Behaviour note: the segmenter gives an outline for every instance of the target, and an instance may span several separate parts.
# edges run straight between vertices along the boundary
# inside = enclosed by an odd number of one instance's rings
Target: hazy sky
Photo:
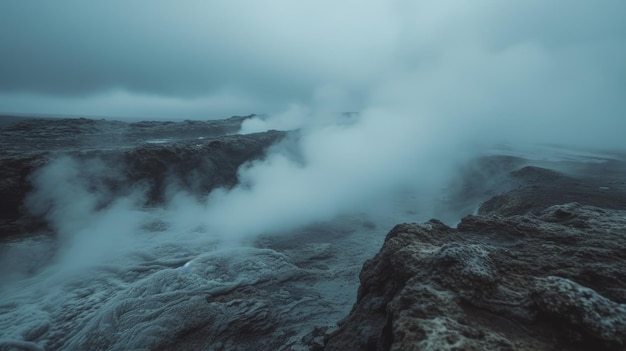
[[[437,100],[444,96],[458,98],[460,106],[485,99],[507,99],[510,94],[530,94],[530,100],[519,99],[510,103],[547,103],[531,101],[537,90],[560,103],[575,96],[588,102],[588,108],[598,113],[623,113],[626,79],[626,4],[623,0],[513,1],[426,1],[412,0],[326,1],[322,0],[212,1],[107,0],[98,2],[73,0],[41,1],[3,0],[0,4],[0,112],[165,118],[216,118],[237,114],[282,112],[295,105],[341,111],[356,111],[376,103],[389,92],[405,94],[399,99]],[[419,83],[429,91],[412,90],[415,81]],[[562,87],[576,91],[560,93]]]
[[[235,114],[269,113],[246,121],[241,132],[301,128],[299,138],[274,145],[264,157],[239,168],[240,184],[228,190],[216,189],[202,202],[174,187],[160,217],[179,234],[201,228],[226,240],[254,237],[260,233],[287,230],[347,213],[378,213],[381,204],[395,204],[397,195],[410,195],[425,208],[433,209],[432,197],[441,196],[458,175],[459,165],[501,142],[515,146],[531,143],[564,144],[570,146],[626,149],[626,0],[478,0],[468,1],[370,0],[166,1],[146,0],[70,1],[0,0],[0,111],[7,112],[155,118],[219,118]],[[104,209],[99,208],[101,194],[78,181],[118,170],[59,159],[39,172],[29,204],[36,213],[39,205],[53,203],[55,210],[47,212],[51,222],[70,242],[67,262],[85,262],[109,251],[110,233],[137,233],[144,212],[134,194]],[[355,118],[337,119],[337,111],[360,111]],[[541,149],[531,156],[543,157]]]

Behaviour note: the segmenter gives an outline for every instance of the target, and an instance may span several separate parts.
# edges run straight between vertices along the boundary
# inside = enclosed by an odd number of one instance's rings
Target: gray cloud
[[[433,1],[299,1],[275,0],[260,2],[228,1],[110,1],[98,3],[64,0],[56,1],[5,1],[0,4],[0,40],[4,52],[0,58],[0,112],[70,113],[103,116],[153,116],[161,118],[207,118],[233,114],[282,112],[294,104],[359,111],[374,103],[389,85],[407,84],[405,76],[422,83],[413,98],[427,105],[444,98],[455,100],[452,105],[475,104],[488,99],[503,107],[493,113],[523,114],[530,104],[569,106],[578,114],[584,104],[589,113],[607,115],[623,111],[625,46],[626,26],[620,17],[626,8],[622,1],[609,0],[598,3],[571,1],[496,3],[487,1],[444,3]],[[539,94],[551,97],[536,102]]]
[[[225,94],[249,95],[264,102],[260,107],[308,101],[319,85],[341,83],[363,91],[358,85],[385,60],[393,43],[391,30],[385,29],[389,23],[368,27],[391,19],[375,11],[380,5],[358,5],[354,2],[339,6],[328,3],[304,3],[296,5],[288,1],[250,2],[211,2],[189,1],[173,3],[164,1],[147,1],[92,3],[65,0],[58,2],[3,2],[0,16],[3,53],[0,63],[0,92],[10,97],[3,100],[3,105],[9,106],[14,98],[37,100],[37,95],[53,96],[60,101],[71,102],[89,95],[112,91],[186,99],[196,99]]]

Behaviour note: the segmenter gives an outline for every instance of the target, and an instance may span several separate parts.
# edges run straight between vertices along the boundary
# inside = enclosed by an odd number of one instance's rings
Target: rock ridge
[[[340,322],[338,330],[326,336],[325,350],[626,350],[626,206],[620,188],[607,195],[592,181],[537,167],[524,167],[510,174],[523,180],[518,187],[488,200],[476,215],[465,216],[455,229],[435,219],[424,223],[399,224],[388,233],[380,251],[363,265],[356,302],[349,316]],[[564,199],[581,200],[561,203]]]
[[[242,164],[262,157],[267,148],[284,137],[286,132],[272,131],[243,135],[235,134],[247,116],[214,121],[150,122],[127,123],[116,121],[81,119],[59,119],[27,120],[5,126],[0,131],[0,199],[0,238],[15,235],[32,229],[32,225],[37,225],[39,212],[34,216],[23,206],[27,195],[33,191],[37,174],[45,166],[59,159],[70,158],[77,169],[80,177],[92,188],[108,194],[112,200],[117,195],[130,193],[134,187],[142,186],[147,189],[146,205],[160,204],[167,195],[168,187],[175,186],[197,196],[203,196],[216,187],[230,187],[238,183],[237,170]]]

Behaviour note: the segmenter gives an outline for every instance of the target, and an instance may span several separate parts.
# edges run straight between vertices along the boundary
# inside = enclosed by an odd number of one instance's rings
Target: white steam
[[[36,187],[26,200],[26,205],[32,215],[37,215],[45,218],[57,235],[61,270],[55,273],[62,274],[73,272],[84,272],[93,266],[107,261],[133,244],[136,234],[149,219],[145,211],[139,210],[144,198],[140,188],[125,196],[113,198],[100,183],[108,176],[115,176],[115,170],[110,170],[101,162],[95,159],[80,162],[69,157],[63,157],[52,162],[35,173],[32,180]]]
[[[404,3],[407,18],[402,17],[396,65],[370,87],[358,120],[348,124],[329,117],[327,106],[344,106],[345,94],[337,94],[337,103],[327,94],[323,102],[309,107],[294,106],[273,116],[248,120],[243,126],[242,133],[270,129],[302,128],[298,149],[302,160],[291,160],[280,152],[241,170],[243,184],[230,191],[219,191],[211,195],[206,219],[219,232],[244,236],[276,228],[284,229],[312,221],[325,220],[344,211],[363,210],[394,190],[409,188],[420,193],[436,192],[445,187],[457,162],[499,143],[518,145],[526,143],[543,143],[592,148],[625,148],[626,144],[623,132],[626,128],[626,91],[623,81],[616,80],[616,75],[623,76],[626,59],[626,33],[608,8],[589,8],[582,2],[563,4],[557,12],[554,4],[532,1],[523,4],[467,4],[459,2],[452,6],[423,2]],[[615,2],[606,2],[616,8],[623,7]],[[600,22],[603,15],[611,24]],[[570,15],[582,20],[563,18]]]
[[[391,5],[368,6],[367,17],[385,17],[372,22],[383,26],[381,35],[369,36],[378,31],[360,22],[354,31],[344,31],[335,39],[329,27],[317,34],[315,21],[298,22],[298,17],[285,17],[301,37],[287,35],[288,28],[263,19],[269,27],[258,34],[267,41],[251,45],[264,53],[259,60],[246,66],[268,64],[283,87],[290,77],[303,73],[297,84],[309,87],[310,95],[283,101],[284,111],[245,121],[242,134],[272,129],[288,130],[300,129],[298,136],[274,147],[264,159],[240,168],[240,185],[229,190],[217,189],[202,203],[180,193],[167,204],[160,217],[179,232],[204,228],[208,236],[231,240],[253,237],[264,232],[282,231],[349,212],[360,211],[374,213],[382,203],[405,191],[423,196],[424,204],[448,184],[457,163],[497,143],[546,143],[598,148],[625,148],[626,92],[624,81],[626,54],[626,26],[619,15],[625,7],[619,0],[596,3],[581,1],[558,2],[530,1],[515,3],[475,2],[446,4],[423,1],[396,1]],[[137,214],[133,197],[95,211],[97,199],[73,180],[72,167],[56,165],[39,178],[38,197],[55,199],[56,209],[49,215],[60,232],[70,232],[69,247],[109,250],[100,240],[111,238],[118,242],[137,230],[144,217]],[[349,22],[361,3],[352,2],[353,8],[334,9],[333,24]],[[283,55],[284,47],[272,38],[286,36],[296,49],[291,59]],[[289,14],[303,7],[274,1]],[[323,8],[311,5],[304,12],[322,16]],[[359,115],[336,115],[355,110]],[[254,17],[251,25],[257,25],[260,17]],[[354,43],[357,51],[347,50]]]
[[[0,296],[4,302],[0,343],[34,349],[55,348],[55,339],[71,350],[87,342],[148,347],[168,337],[162,330],[187,331],[206,325],[206,297],[257,282],[279,282],[291,285],[320,305],[288,303],[292,315],[303,309],[339,311],[352,303],[362,262],[377,251],[386,233],[394,224],[438,217],[452,224],[472,205],[440,200],[462,163],[496,145],[559,144],[578,149],[626,149],[626,107],[626,2],[622,0],[535,0],[515,1],[354,0],[182,1],[148,0],[93,2],[62,0],[51,2],[6,2],[0,5],[0,38],[5,35],[0,84],[0,112],[11,112],[167,118],[210,118],[257,113],[263,115],[244,121],[240,133],[296,129],[259,159],[239,168],[239,184],[229,189],[215,189],[209,194],[188,194],[174,178],[165,190],[163,206],[145,208],[147,190],[140,184],[125,184],[124,170],[86,156],[56,159],[32,176],[34,188],[24,205],[32,214],[45,218],[55,232],[0,244]],[[256,246],[223,250],[215,244]],[[546,148],[534,147],[530,156],[545,152]]]

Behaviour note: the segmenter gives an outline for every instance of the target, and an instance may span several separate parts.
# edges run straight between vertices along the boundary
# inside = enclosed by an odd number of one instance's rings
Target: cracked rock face
[[[623,350],[626,346],[626,211],[569,203],[549,207],[535,215],[493,216],[467,216],[455,230],[434,219],[424,224],[405,224],[396,226],[388,235],[380,253],[363,265],[358,299],[350,315],[328,341],[325,350],[583,350],[590,349]]]

